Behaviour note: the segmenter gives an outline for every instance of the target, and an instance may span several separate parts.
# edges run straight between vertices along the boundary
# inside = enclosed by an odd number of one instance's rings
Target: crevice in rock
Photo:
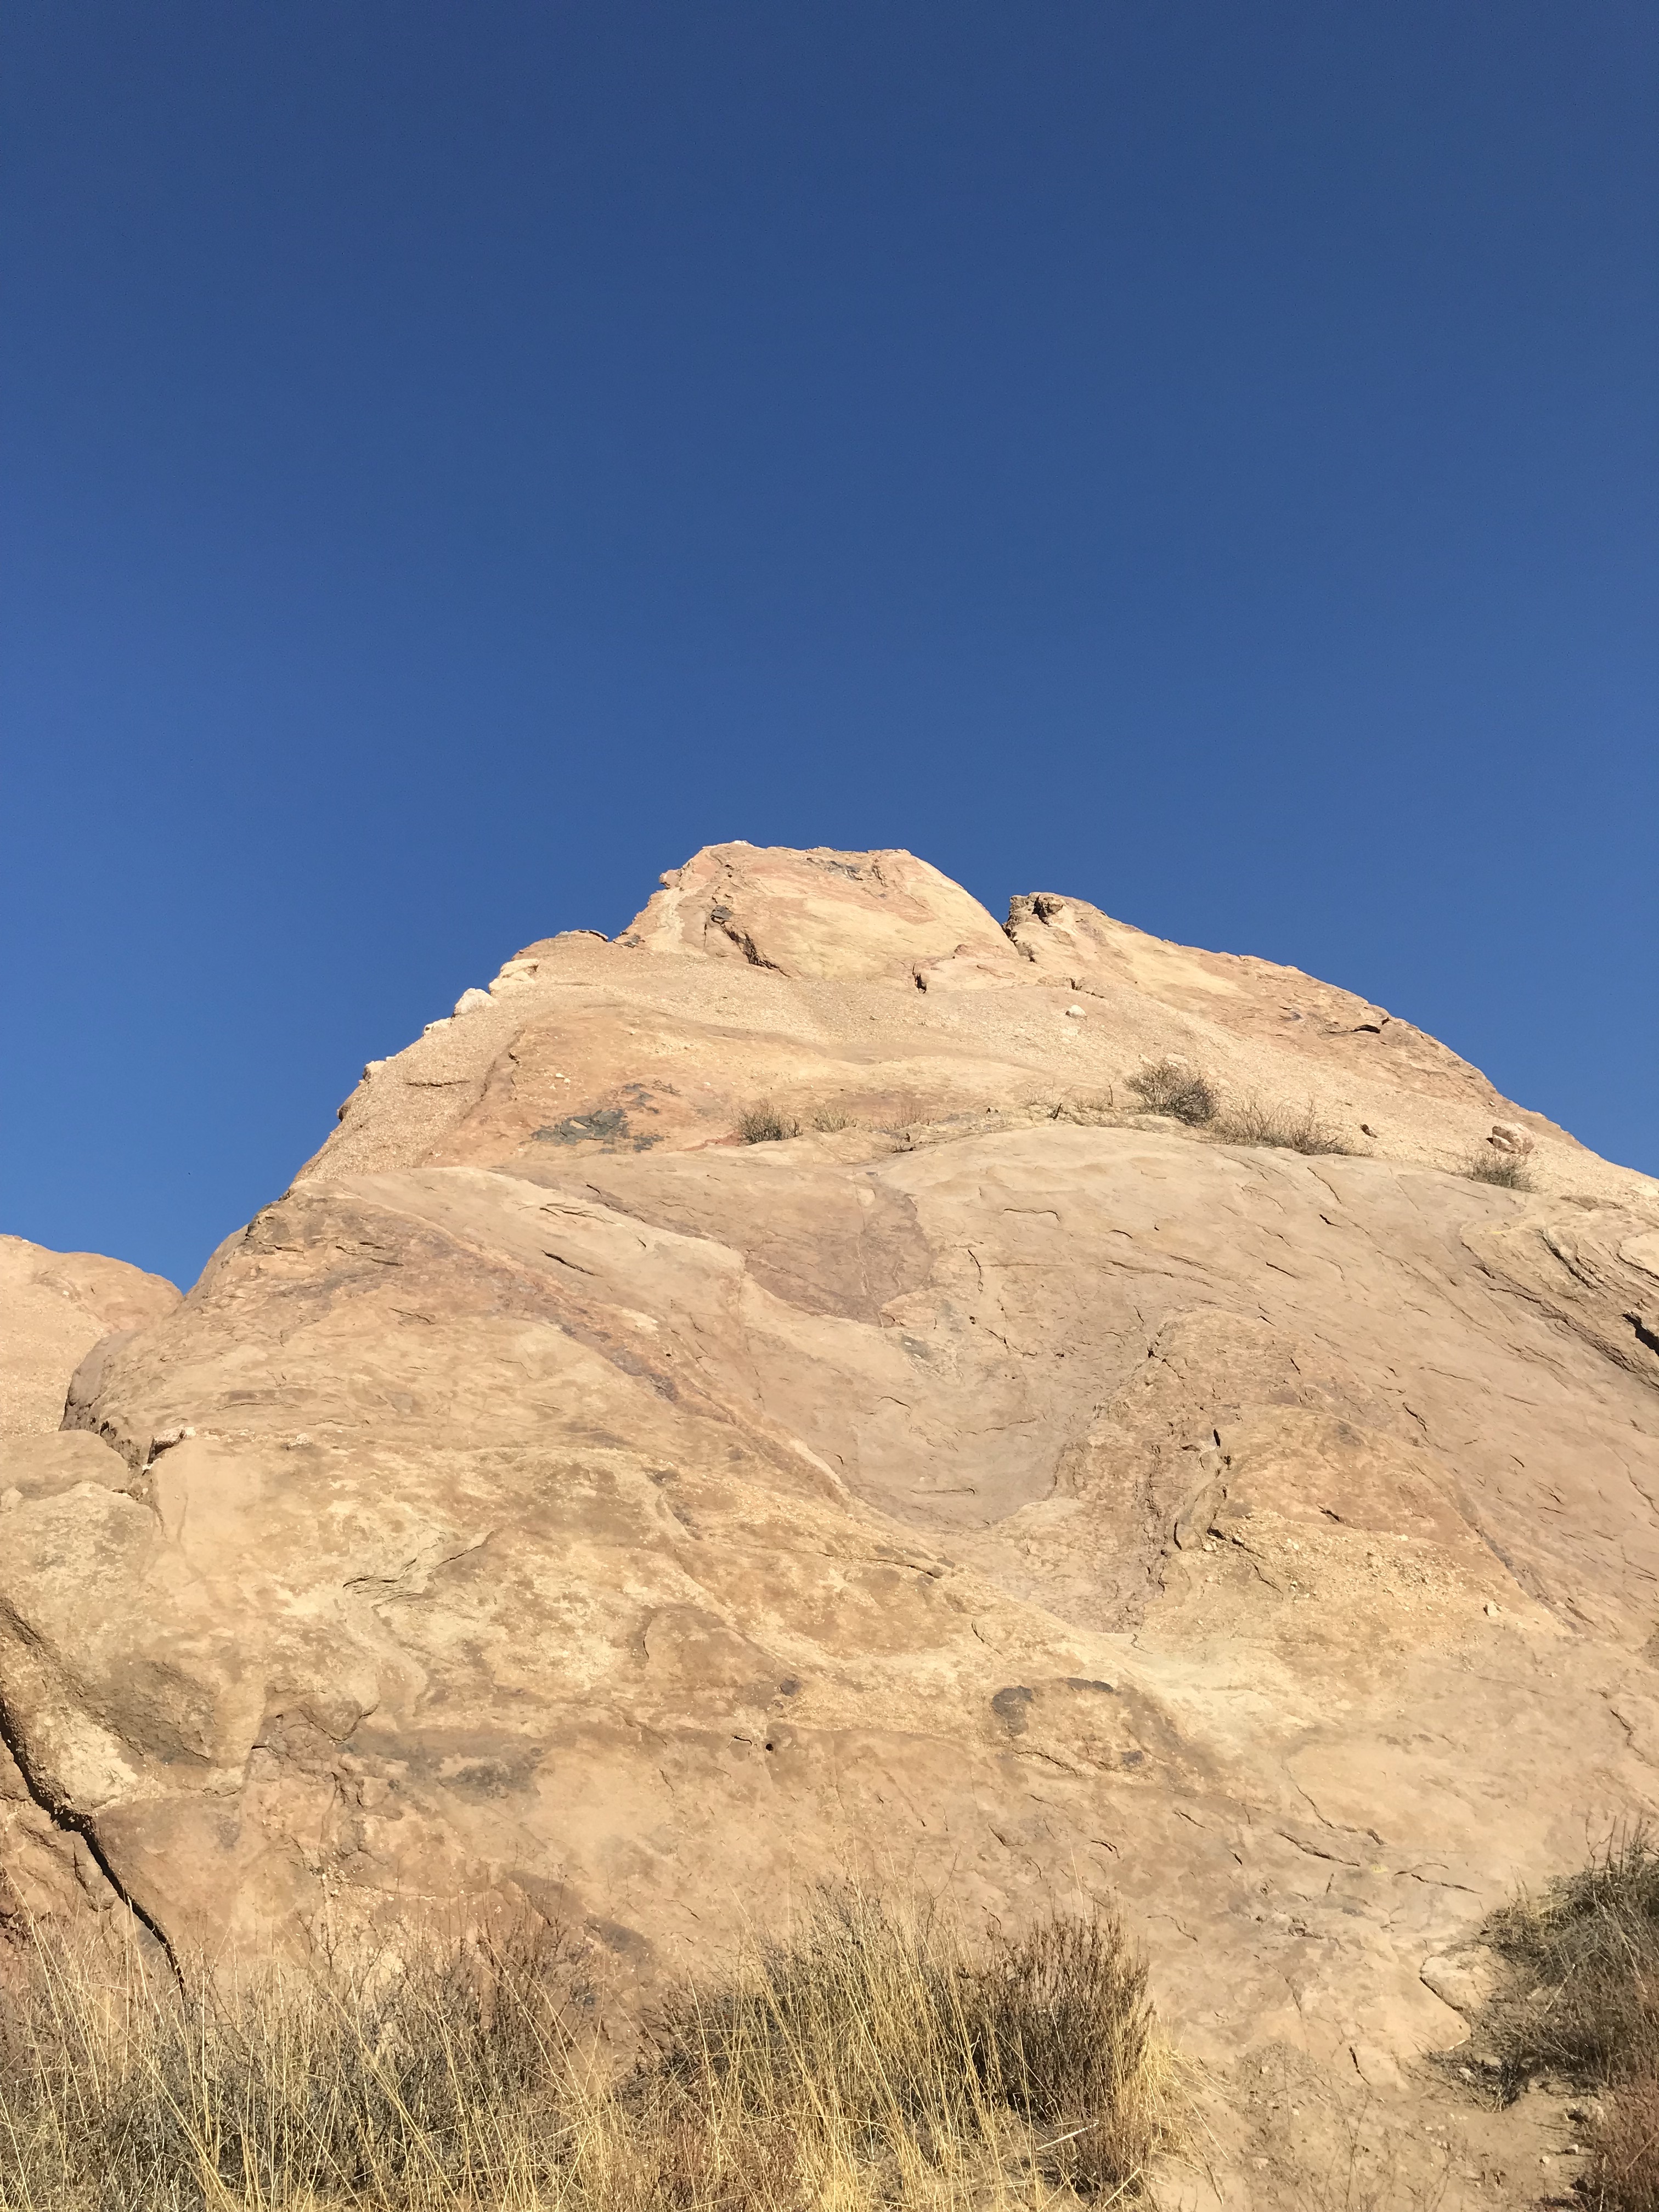
[[[737,924],[729,908],[717,905],[710,909],[709,918],[742,953],[750,964],[781,974],[782,969],[762,953],[757,946],[750,934]]]
[[[3,1694],[0,1692],[0,1740],[10,1754],[33,1801],[60,1832],[79,1837],[118,1901],[158,1943],[176,1980],[183,1988],[184,1978],[172,1943],[164,1929],[131,1893],[105,1852],[90,1817],[67,1805],[45,1787],[33,1769],[21,1733]]]

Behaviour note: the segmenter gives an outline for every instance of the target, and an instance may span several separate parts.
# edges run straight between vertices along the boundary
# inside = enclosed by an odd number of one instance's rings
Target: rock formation
[[[93,1346],[106,1339],[112,1345],[178,1306],[179,1294],[171,1284],[125,1264],[92,1254],[57,1254],[15,1237],[0,1236],[0,1542],[2,1554],[13,1524],[4,1517],[26,1504],[71,1489],[81,1481],[127,1479],[90,1436],[60,1433],[67,1378]],[[84,1895],[76,1871],[95,1893],[107,1888],[83,1839],[71,1826],[56,1825],[46,1809],[31,1796],[9,1749],[11,1735],[3,1674],[0,1674],[0,1921],[20,1910],[37,1914],[73,1907]],[[6,1632],[27,1637],[27,1622],[6,1622]]]
[[[1218,2067],[1284,2041],[1387,2094],[1402,2064],[1462,2035],[1456,1948],[1508,1887],[1582,1857],[1586,1830],[1659,1805],[1659,1184],[1601,1160],[1406,1021],[1291,969],[1163,943],[1066,896],[1017,897],[1006,927],[914,857],[723,846],[697,854],[613,944],[584,931],[534,944],[362,1082],[290,1191],[223,1244],[182,1305],[119,1316],[75,1374],[49,1474],[14,1443],[0,1571],[0,1694],[33,1802],[173,1944],[269,1934],[346,1896],[367,1910],[500,1888],[592,1925],[642,1969],[784,1908],[799,1881],[856,1866],[1007,1914],[1057,1892],[1119,1896],[1152,1951],[1163,2008],[1187,2049]],[[1199,1127],[1146,1111],[1146,1069],[1173,1060],[1204,1079],[1219,1110]],[[1529,1188],[1471,1179],[1498,1125]],[[1346,1152],[1238,1141],[1291,1127]]]

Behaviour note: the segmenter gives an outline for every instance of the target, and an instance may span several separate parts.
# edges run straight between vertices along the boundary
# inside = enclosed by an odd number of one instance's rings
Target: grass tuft
[[[1321,1116],[1311,1100],[1300,1109],[1252,1096],[1224,1108],[1210,1079],[1176,1058],[1164,1058],[1146,1067],[1127,1079],[1149,1111],[1168,1115],[1194,1127],[1204,1127],[1222,1141],[1245,1146],[1284,1148],[1307,1154],[1350,1154],[1354,1149],[1338,1128]]]
[[[1483,1146],[1473,1155],[1463,1171],[1468,1178],[1486,1184],[1524,1192],[1532,1188],[1532,1178],[1522,1157]]]
[[[1616,1835],[1584,1868],[1535,1894],[1523,1894],[1491,1916],[1481,1932],[1506,1969],[1503,1983],[1487,2008],[1483,2026],[1494,2048],[1505,2094],[1514,2095],[1539,2075],[1554,2075],[1578,2087],[1606,2092],[1589,2134],[1591,2159],[1583,2192],[1597,2212],[1659,2212],[1659,1845],[1639,1827]]]
[[[1310,1098],[1301,1109],[1277,1102],[1263,1102],[1253,1095],[1229,1109],[1218,1121],[1218,1133],[1226,1141],[1239,1145],[1291,1150],[1306,1155],[1348,1155],[1355,1150],[1339,1129],[1320,1115]]]
[[[782,1141],[798,1136],[800,1133],[799,1122],[781,1114],[770,1102],[762,1102],[745,1109],[738,1119],[738,1132],[746,1144]]]
[[[1169,1115],[1190,1126],[1202,1126],[1212,1121],[1217,1110],[1217,1098],[1208,1081],[1178,1059],[1164,1057],[1128,1077],[1129,1086],[1137,1092],[1149,1112]]]
[[[1631,2064],[1659,2064],[1659,1846],[1639,1828],[1618,1835],[1582,1869],[1534,1894],[1523,1894],[1490,1917],[1482,1936],[1509,1968],[1507,1982],[1489,2008],[1488,2023],[1508,2087],[1514,2090],[1540,2074],[1554,2074],[1588,2087],[1613,2081]]]
[[[140,1952],[35,1933],[0,1998],[0,2206],[9,2212],[161,2212],[253,2206],[266,2212],[795,2212],[1030,2204],[1036,2176],[1070,2191],[1133,2196],[1174,2123],[1171,2076],[1139,1962],[1113,1918],[1054,1917],[975,1950],[937,1911],[910,1912],[852,1891],[822,1892],[788,1936],[751,1944],[725,1973],[675,1987],[642,2022],[631,2068],[615,2058],[581,1948],[538,1923],[241,1972],[188,1974],[185,1991]]]

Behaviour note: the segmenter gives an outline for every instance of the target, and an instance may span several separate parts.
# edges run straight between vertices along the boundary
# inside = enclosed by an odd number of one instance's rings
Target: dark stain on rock
[[[992,1709],[1011,1736],[1024,1734],[1028,1724],[1027,1709],[1034,1700],[1035,1693],[1029,1686],[1010,1686],[1000,1690],[991,1699]]]

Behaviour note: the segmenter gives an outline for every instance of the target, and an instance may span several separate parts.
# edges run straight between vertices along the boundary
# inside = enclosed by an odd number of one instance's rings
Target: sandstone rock
[[[1476,2020],[1494,1990],[1498,1979],[1498,1962],[1492,1951],[1476,1943],[1426,1958],[1419,1972],[1425,1984],[1446,2004],[1469,2020]]]
[[[784,1907],[800,1881],[851,1867],[1007,1915],[1077,1891],[1121,1898],[1152,1949],[1164,2008],[1187,2047],[1220,2067],[1279,2039],[1337,2078],[1404,2097],[1411,2059],[1455,2031],[1422,1962],[1455,1949],[1516,1879],[1540,1880],[1582,1852],[1583,1825],[1659,1804],[1659,1685],[1645,1652],[1658,1615],[1659,1354],[1628,1317],[1652,1303],[1659,1188],[1589,1152],[1403,1020],[1289,969],[1162,944],[1067,897],[1016,899],[1008,927],[912,857],[723,847],[678,869],[615,944],[575,932],[524,949],[465,1012],[380,1064],[289,1194],[223,1245],[182,1307],[94,1354],[70,1392],[62,1459],[29,1464],[0,1548],[0,1681],[37,1810],[78,1823],[122,1888],[176,1942],[282,1934],[331,1896],[371,1912],[493,1887],[604,1925],[647,1972]],[[1148,1060],[1178,1055],[1228,1094],[1281,1099],[1382,1133],[1363,1158],[1245,1148],[1142,1113],[1128,1078]],[[1522,1197],[1457,1173],[1498,1115],[1532,1138],[1534,1190]],[[802,1135],[744,1145],[738,1117],[763,1097]]]
[[[55,1253],[17,1237],[0,1237],[0,1514],[5,1516],[0,1554],[26,1522],[23,1509],[84,1483],[106,1489],[121,1486],[129,1476],[125,1463],[94,1436],[58,1434],[70,1375],[91,1348],[112,1332],[128,1333],[165,1315],[179,1304],[179,1292],[162,1279],[97,1255]],[[114,1902],[114,1894],[80,1836],[55,1822],[52,1812],[33,1796],[9,1746],[9,1681],[0,1672],[0,1923]]]
[[[1487,1143],[1494,1149],[1510,1155],[1523,1157],[1531,1153],[1534,1146],[1534,1139],[1527,1131],[1513,1124],[1498,1122],[1493,1124]]]
[[[0,1339],[5,1349],[0,1362],[0,1438],[58,1428],[68,1382],[80,1359],[99,1339],[113,1331],[133,1329],[160,1318],[178,1304],[179,1294],[170,1283],[126,1264],[95,1255],[57,1253],[15,1237],[0,1236]]]

